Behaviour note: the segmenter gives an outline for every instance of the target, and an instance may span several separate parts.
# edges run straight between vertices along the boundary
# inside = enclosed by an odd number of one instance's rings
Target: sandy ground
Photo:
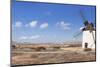
[[[65,47],[67,48],[62,48],[52,51],[54,50],[45,50],[41,51],[27,50],[19,49],[21,50],[16,50],[16,49],[12,51],[12,65],[23,65],[36,64],[40,64],[55,63],[63,63],[67,62],[65,63],[70,62],[75,62],[90,61],[95,61],[96,59],[95,53],[95,49],[92,49],[92,51],[82,51],[85,50],[80,47]]]

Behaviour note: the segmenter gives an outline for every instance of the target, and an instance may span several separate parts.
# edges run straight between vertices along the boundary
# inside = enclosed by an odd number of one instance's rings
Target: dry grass
[[[62,48],[58,46],[57,48],[57,46],[55,47],[56,46],[52,47],[54,46],[50,47],[51,46],[47,47],[46,46],[44,47],[42,46],[40,51],[40,45],[39,47],[37,46],[39,48],[34,47],[36,50],[37,48],[37,51],[33,49],[32,49],[28,51],[26,49],[26,51],[21,48],[20,50],[14,49],[12,52],[12,64],[15,65],[20,65],[35,64],[39,64],[52,63],[56,63],[71,62],[86,61],[95,61],[96,60],[95,57],[95,50],[94,49],[90,51],[83,51],[85,50],[80,47],[62,47]],[[51,50],[47,50],[50,48],[53,48]]]

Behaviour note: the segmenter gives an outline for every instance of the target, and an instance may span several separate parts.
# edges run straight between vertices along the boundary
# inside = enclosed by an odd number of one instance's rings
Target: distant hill
[[[21,43],[14,41],[12,41],[12,45],[21,45],[19,44],[24,45],[75,45],[83,43],[80,41],[69,41],[57,43],[58,42],[54,43],[34,43],[22,42]]]

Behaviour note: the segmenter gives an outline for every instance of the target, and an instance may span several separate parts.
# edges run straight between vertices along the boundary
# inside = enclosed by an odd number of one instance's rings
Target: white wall
[[[95,31],[89,32],[91,31],[83,31],[83,39],[82,44],[82,48],[85,48],[85,43],[88,43],[88,48],[95,48],[95,38],[94,40],[95,36]]]

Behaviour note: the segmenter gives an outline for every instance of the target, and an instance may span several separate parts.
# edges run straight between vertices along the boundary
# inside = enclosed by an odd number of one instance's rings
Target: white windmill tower
[[[82,12],[80,12],[82,19],[83,17],[84,23],[84,27],[79,28],[81,29],[81,32],[74,36],[75,37],[79,36],[82,32],[82,48],[95,48],[96,43],[95,36],[95,31],[96,31],[93,23],[89,23],[88,20],[86,20]]]

